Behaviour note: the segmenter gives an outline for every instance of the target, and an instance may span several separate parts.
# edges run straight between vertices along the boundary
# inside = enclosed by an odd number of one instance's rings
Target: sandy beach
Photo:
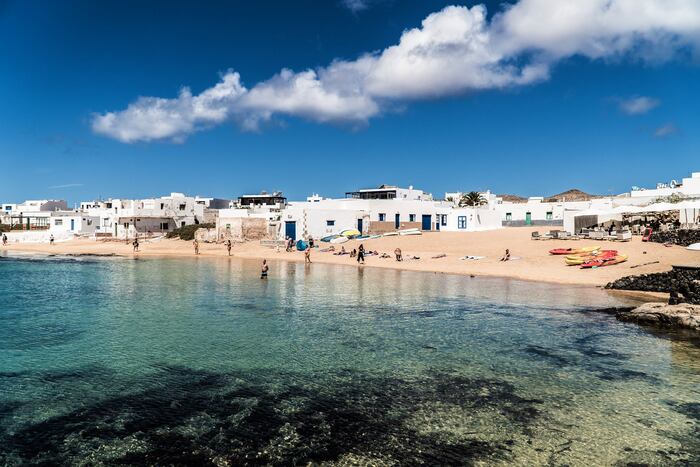
[[[367,257],[365,267],[379,267],[415,271],[456,274],[494,276],[567,284],[602,286],[623,276],[665,271],[675,264],[700,264],[700,252],[687,250],[680,246],[667,247],[661,244],[641,242],[641,237],[635,237],[629,242],[607,242],[559,240],[533,241],[530,234],[538,228],[507,228],[502,230],[464,233],[441,232],[427,233],[420,236],[399,236],[349,241],[343,245],[349,251],[363,243],[366,250],[391,254],[392,258]],[[144,257],[161,256],[194,256],[192,242],[168,239],[143,240],[139,252],[134,254],[132,247],[123,242],[80,239],[54,244],[8,244],[3,251],[67,254],[109,254]],[[581,247],[599,245],[605,249],[617,249],[620,253],[629,255],[629,261],[618,265],[588,270],[565,266],[563,257],[549,255],[548,250],[555,248]],[[305,261],[302,252],[286,252],[263,246],[258,242],[236,243],[232,251],[233,257],[291,261]],[[314,248],[311,257],[314,263],[357,265],[356,260],[348,255],[336,256],[329,252],[318,251],[330,245],[321,243],[319,248]],[[224,244],[201,243],[199,257],[225,257],[227,253]],[[421,258],[398,262],[393,259],[393,250],[398,247],[402,250],[404,257],[416,256]],[[506,262],[499,261],[507,247],[517,259]],[[485,256],[479,260],[460,260],[464,255]],[[431,258],[442,254],[447,256],[435,259]]]

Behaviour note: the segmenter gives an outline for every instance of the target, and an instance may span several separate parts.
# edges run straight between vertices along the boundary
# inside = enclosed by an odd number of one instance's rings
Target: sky
[[[604,195],[681,178],[700,168],[700,2],[693,0],[520,0],[457,3],[433,0],[361,0],[186,2],[0,0],[0,202],[20,202],[26,199],[66,199],[71,203],[98,198],[144,198],[176,192],[225,198],[280,189],[291,199],[302,199],[313,193],[336,198],[348,191],[384,184],[410,185],[441,196],[447,191],[487,190],[528,196],[549,195],[573,188]]]

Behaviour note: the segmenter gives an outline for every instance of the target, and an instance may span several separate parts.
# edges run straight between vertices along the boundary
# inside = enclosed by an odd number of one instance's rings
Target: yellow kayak
[[[548,251],[552,255],[572,255],[585,254],[600,250],[601,246],[591,246],[593,247],[571,248],[559,248]]]

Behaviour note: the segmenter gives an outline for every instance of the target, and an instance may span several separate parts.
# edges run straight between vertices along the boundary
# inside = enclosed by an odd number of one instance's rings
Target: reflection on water
[[[45,463],[227,464],[260,463],[447,464],[692,464],[700,462],[700,348],[690,340],[658,334],[587,309],[622,304],[602,290],[506,280],[332,266],[272,263],[269,280],[259,280],[259,263],[235,259],[135,260],[55,257],[42,261],[0,257],[0,427],[0,464]]]

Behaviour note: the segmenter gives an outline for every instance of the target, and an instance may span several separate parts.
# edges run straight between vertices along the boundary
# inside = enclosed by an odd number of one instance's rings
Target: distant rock
[[[496,196],[502,198],[502,200],[506,202],[519,203],[523,203],[527,202],[527,198],[516,195],[508,194],[500,194]]]
[[[549,196],[544,198],[544,202],[580,201],[588,201],[593,199],[602,198],[602,196],[589,194],[577,189],[571,189],[561,193]],[[528,201],[528,198],[517,195],[509,194],[499,194],[498,197],[502,198],[502,201],[514,203],[524,203]]]
[[[700,305],[685,304],[669,305],[662,303],[646,303],[630,311],[621,311],[616,314],[617,319],[635,323],[666,327],[685,328],[700,332]]]
[[[561,193],[550,196],[545,198],[545,202],[577,201],[588,201],[593,199],[602,198],[602,196],[598,195],[593,195],[589,194],[577,189],[571,189]]]

